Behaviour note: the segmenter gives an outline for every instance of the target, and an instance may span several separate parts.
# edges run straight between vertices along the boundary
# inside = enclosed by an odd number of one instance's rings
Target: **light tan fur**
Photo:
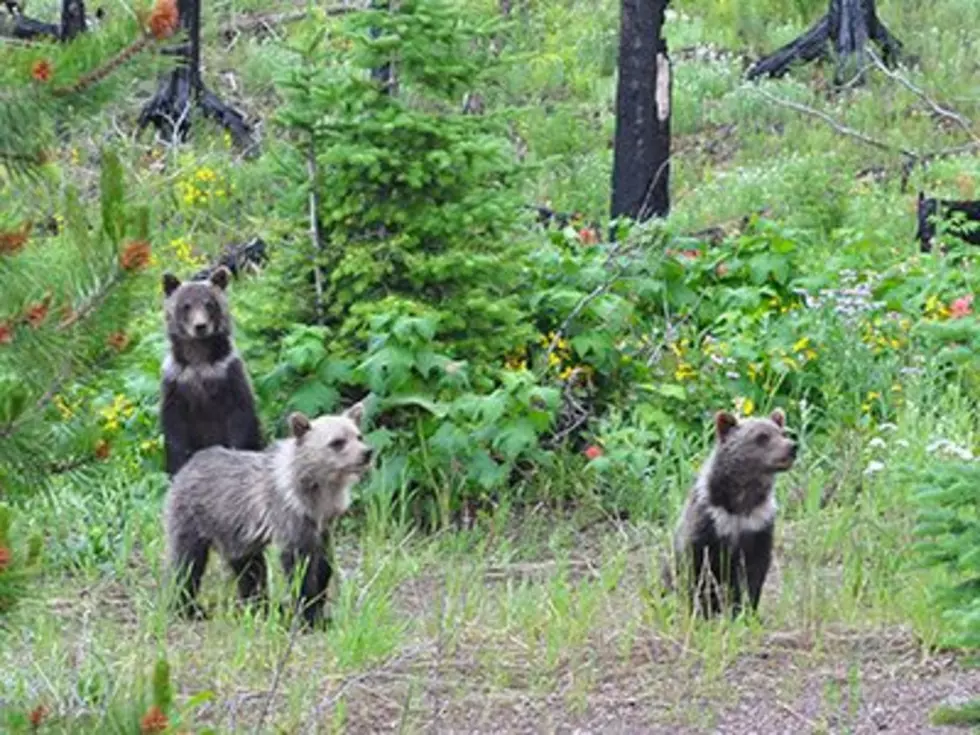
[[[360,402],[338,416],[324,416],[311,420],[296,412],[289,419],[291,435],[260,452],[235,450],[214,446],[197,452],[175,476],[167,498],[164,516],[170,564],[175,571],[190,565],[194,588],[190,597],[194,597],[208,549],[213,546],[237,573],[250,564],[265,564],[257,559],[271,542],[281,546],[286,553],[320,557],[329,522],[348,511],[351,488],[369,468],[373,450],[364,442],[359,426],[364,408]]]

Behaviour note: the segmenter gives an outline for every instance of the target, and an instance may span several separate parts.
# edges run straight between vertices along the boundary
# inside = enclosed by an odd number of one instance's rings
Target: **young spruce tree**
[[[521,211],[516,185],[518,167],[498,119],[463,112],[465,93],[485,87],[495,61],[489,45],[497,20],[483,21],[446,0],[404,0],[391,9],[359,12],[341,19],[338,37],[330,38],[321,26],[302,51],[302,63],[282,85],[286,101],[279,118],[291,132],[294,148],[288,176],[310,196],[301,205],[312,214],[310,243],[293,263],[296,283],[307,294],[305,319],[327,325],[331,336],[330,352],[339,357],[362,356],[374,316],[435,317],[437,325],[435,341],[448,355],[477,365],[499,362],[507,351],[528,341],[532,332],[515,292],[524,259],[514,229]],[[371,72],[390,63],[396,84]],[[310,262],[318,265],[311,277]]]

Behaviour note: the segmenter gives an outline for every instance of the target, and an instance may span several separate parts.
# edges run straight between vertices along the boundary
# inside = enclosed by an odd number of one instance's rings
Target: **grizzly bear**
[[[762,588],[771,563],[776,506],[773,489],[776,474],[792,468],[797,455],[797,443],[785,436],[785,414],[777,408],[768,418],[751,418],[740,421],[728,412],[718,412],[715,418],[716,442],[688,497],[675,530],[673,542],[673,563],[665,564],[663,572],[665,586],[673,589],[675,580],[681,580],[686,589],[688,601],[700,614],[710,618],[729,606],[734,617],[742,611],[745,590],[753,613],[757,611]]]
[[[374,450],[364,443],[360,428],[364,405],[359,402],[338,416],[322,416],[311,421],[300,412],[289,415],[290,436],[260,452],[211,447],[197,452],[174,477],[166,503],[164,521],[172,571],[183,576],[178,589],[179,612],[196,618],[205,616],[195,600],[211,547],[218,551],[237,577],[240,600],[265,606],[267,573],[264,551],[271,542],[281,547],[281,562],[288,577],[305,564],[297,605],[308,625],[318,623],[332,571],[325,546],[329,541],[329,521],[345,513],[350,504],[350,488],[368,471]]]
[[[163,275],[164,310],[169,349],[162,368],[161,419],[165,448],[167,473],[172,478],[197,450],[214,445],[236,449],[261,450],[264,444],[252,389],[243,362],[236,352],[232,338],[232,320],[225,292],[231,275],[226,267],[218,267],[207,281],[182,282],[169,272]]]

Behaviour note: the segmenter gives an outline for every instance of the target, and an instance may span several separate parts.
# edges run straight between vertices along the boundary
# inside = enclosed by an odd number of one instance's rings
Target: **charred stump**
[[[88,30],[84,0],[62,0],[60,23],[50,23],[27,17],[23,14],[21,4],[16,0],[4,0],[3,4],[12,20],[11,24],[0,23],[0,34],[24,40],[40,38],[49,38],[60,41],[69,41],[79,34]],[[100,8],[95,14],[96,18],[102,18],[102,12]]]
[[[669,163],[670,147],[671,71],[666,42],[661,33],[668,0],[622,0],[616,111],[616,124],[612,186],[611,218],[628,217],[638,221],[665,216],[669,210]]]
[[[919,242],[921,252],[927,253],[932,251],[938,223],[943,222],[943,229],[948,229],[949,233],[969,244],[980,246],[980,200],[946,200],[926,197],[921,190],[918,195],[916,238]]]
[[[240,112],[222,102],[220,98],[204,86],[200,71],[200,52],[201,0],[177,0],[181,27],[187,30],[189,42],[167,51],[178,58],[178,63],[174,70],[163,78],[156,94],[142,110],[137,126],[140,132],[151,124],[166,138],[185,140],[190,129],[192,106],[196,104],[205,116],[213,119],[230,133],[235,144],[240,147],[248,149],[252,147],[251,129]]]
[[[862,82],[866,61],[866,50],[869,40],[874,42],[881,48],[884,63],[890,67],[894,66],[902,55],[902,44],[878,18],[875,0],[830,0],[828,12],[804,34],[775,52],[752,65],[747,72],[747,79],[752,80],[762,76],[781,77],[798,61],[804,63],[829,57],[831,45],[837,60],[834,79],[835,86],[852,79]]]

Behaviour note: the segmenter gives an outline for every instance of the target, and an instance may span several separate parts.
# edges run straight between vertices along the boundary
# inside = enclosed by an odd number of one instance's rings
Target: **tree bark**
[[[142,110],[138,123],[139,132],[151,123],[165,138],[184,140],[189,132],[192,103],[196,103],[206,117],[212,117],[230,133],[235,144],[240,147],[252,150],[251,130],[241,113],[221,101],[219,97],[205,87],[200,74],[200,0],[178,0],[178,9],[181,26],[188,31],[189,42],[169,51],[180,59],[174,70],[162,79],[158,91]]]
[[[666,42],[662,36],[664,15],[668,0],[622,0],[615,142],[612,188],[611,218],[626,216],[641,222],[653,216],[665,216],[669,210],[669,178],[670,126],[672,77]]]
[[[865,50],[869,40],[873,41],[882,49],[884,63],[892,67],[902,55],[902,45],[878,18],[875,0],[830,0],[828,12],[804,34],[775,52],[753,64],[747,72],[747,79],[752,80],[761,76],[782,77],[796,61],[805,62],[828,58],[831,45],[837,58],[834,81],[837,86],[853,80],[863,82],[866,59]]]
[[[46,37],[61,41],[69,41],[77,35],[87,30],[87,24],[84,0],[62,0],[60,24],[43,22],[23,15],[20,3],[15,0],[4,0],[4,4],[13,19],[13,25],[0,24],[0,34],[26,40],[42,37]]]
[[[393,95],[397,94],[397,82],[394,74],[393,63],[389,60],[388,62],[371,70],[371,78],[377,82],[386,93]],[[390,4],[389,0],[372,0],[371,7],[376,10],[386,11],[390,11]],[[381,32],[376,28],[371,28],[371,38],[378,38]]]

